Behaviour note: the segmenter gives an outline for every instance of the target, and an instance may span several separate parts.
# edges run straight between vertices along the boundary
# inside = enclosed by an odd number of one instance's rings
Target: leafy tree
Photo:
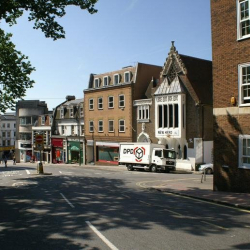
[[[98,0],[0,0],[0,20],[3,20],[11,26],[16,24],[17,19],[23,15],[24,11],[28,12],[28,21],[34,21],[34,29],[41,29],[45,36],[56,40],[61,38],[65,38],[65,32],[62,26],[55,19],[63,17],[66,13],[65,8],[71,5],[79,7],[84,10],[86,10],[91,14],[98,12],[94,7]],[[28,57],[24,55],[19,51],[15,50],[15,45],[10,41],[11,34],[5,34],[4,30],[0,29],[0,106],[0,112],[4,112],[10,108],[14,108],[16,100],[25,96],[26,88],[33,88],[34,81],[30,79],[30,74],[35,70],[28,61]]]

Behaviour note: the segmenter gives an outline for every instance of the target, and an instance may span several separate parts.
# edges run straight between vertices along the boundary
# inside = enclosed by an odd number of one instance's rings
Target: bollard
[[[42,162],[41,162],[37,164],[37,173],[39,174],[43,174],[44,173],[43,170],[43,166]]]

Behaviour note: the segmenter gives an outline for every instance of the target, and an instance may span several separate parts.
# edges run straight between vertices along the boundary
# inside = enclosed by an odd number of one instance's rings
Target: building
[[[212,162],[213,138],[212,76],[212,62],[207,60],[187,56],[179,54],[173,41],[168,56],[159,76],[159,80],[152,79],[146,93],[147,99],[137,100],[133,103],[137,111],[137,130],[138,132],[137,141],[148,141],[165,145],[168,148],[174,149],[178,154],[177,165],[176,167],[182,169],[195,170],[198,164]]]
[[[249,14],[250,0],[238,0],[234,1],[220,0],[221,1],[211,0],[212,47],[213,65],[213,88],[214,108],[213,112],[214,116],[214,190],[241,192],[250,192],[250,96],[250,12]]]
[[[11,112],[7,113],[0,115],[0,159],[2,159],[2,157],[4,154],[9,156],[10,157],[11,157],[15,150],[16,130],[16,113],[14,112]]]
[[[104,165],[107,164],[118,164],[118,160],[119,142],[129,142],[136,141],[137,137],[136,124],[136,115],[135,110],[133,107],[133,101],[142,98],[145,94],[149,83],[152,77],[158,77],[161,70],[159,66],[137,63],[137,66],[129,66],[115,71],[99,74],[91,74],[90,76],[88,89],[84,90],[85,137],[86,141],[86,163],[92,163]]]
[[[67,96],[65,101],[56,107],[54,111],[52,129],[51,143],[52,155],[52,163],[75,163],[84,164],[85,155],[84,128],[84,124],[83,99],[75,99],[75,96]]]
[[[32,160],[35,161],[42,161],[45,163],[51,163],[51,129],[53,117],[52,111],[49,111],[48,114],[44,114],[39,116],[37,121],[32,128],[32,156],[33,156]],[[40,148],[35,147],[37,146],[36,139],[37,135],[42,135],[43,137],[43,141],[42,145],[44,145]]]
[[[23,101],[18,101],[16,105],[16,146],[15,144],[16,152],[16,161],[19,162],[30,162],[32,155],[33,146],[32,135],[32,128],[38,121],[38,117],[41,115],[47,114],[48,112],[47,104],[43,101],[35,100],[21,100]]]

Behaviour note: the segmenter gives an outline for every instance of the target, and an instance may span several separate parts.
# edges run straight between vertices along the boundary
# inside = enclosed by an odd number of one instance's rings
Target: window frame
[[[124,94],[120,94],[118,98],[118,102],[119,108],[124,108],[125,106],[125,95]],[[123,100],[119,99],[122,97],[123,97]],[[123,102],[123,105],[121,105],[121,102]]]
[[[99,133],[103,133],[104,131],[104,124],[103,120],[98,120],[98,131]]]
[[[95,99],[91,98],[89,100],[89,110],[94,110],[94,100]],[[92,100],[92,104],[91,103]],[[91,107],[92,106],[92,109]]]
[[[114,96],[108,96],[108,108],[110,109],[114,108]],[[110,101],[110,98],[112,98],[112,101]],[[111,104],[112,104],[112,105],[111,106]]]
[[[98,78],[94,78],[94,88],[99,88],[100,86],[100,79]]]
[[[108,122],[108,132],[114,132],[114,120],[113,119],[109,119]],[[112,125],[109,123],[112,122]],[[111,128],[112,128],[112,129],[111,130]]]
[[[119,119],[118,124],[119,129],[119,133],[125,133],[125,123],[125,119]],[[121,127],[124,127],[123,131],[122,129],[121,131]],[[121,122],[123,122],[124,123],[122,126]]]
[[[243,155],[243,140],[249,140],[249,151],[250,151],[250,135],[239,135],[239,149],[238,156],[239,154],[238,163],[238,168],[249,169],[250,169],[250,162],[249,164],[247,163],[243,163],[243,157],[246,157],[250,159],[250,152],[249,153],[249,155]]]
[[[92,133],[94,132],[94,121],[92,120],[90,121],[89,122],[89,132]]]
[[[103,108],[103,97],[98,97],[98,110],[102,110]]]
[[[248,20],[249,24],[250,27],[250,0],[237,0],[237,39],[240,40],[250,38],[250,30],[248,34],[244,35],[242,35],[242,23],[247,22]],[[241,5],[247,2],[248,4],[248,17],[243,19],[241,19]]]
[[[41,125],[45,125],[45,116],[41,116]]]
[[[60,118],[64,118],[64,108],[61,108],[60,111]]]
[[[125,73],[124,71],[124,81],[125,83],[129,83],[131,80],[131,72],[130,71],[126,71]],[[126,79],[126,75],[128,75],[129,80],[127,82]]]
[[[113,77],[113,85],[118,85],[120,82],[120,75],[118,74],[114,74]],[[116,77],[118,77],[118,81],[116,83]]]
[[[108,76],[104,76],[103,79],[103,85],[104,87],[109,85],[109,77]]]
[[[248,98],[245,98],[249,100],[249,103],[244,103],[244,86],[248,86],[249,90],[250,93],[250,80],[249,81],[248,83],[244,84],[243,85],[242,79],[243,73],[242,75],[243,68],[248,68],[248,66],[250,71],[250,61],[249,63],[239,64],[238,67],[238,83],[239,99],[239,105],[242,106],[250,106],[250,94],[249,94]],[[250,78],[250,76],[248,77]]]

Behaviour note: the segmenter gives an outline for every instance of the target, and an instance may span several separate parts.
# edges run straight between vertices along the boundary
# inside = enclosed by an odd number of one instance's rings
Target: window
[[[49,116],[49,125],[53,124],[52,123],[52,116]]]
[[[250,135],[240,135],[239,138],[239,167],[242,168],[249,168],[250,170]]]
[[[7,123],[7,128],[10,128],[10,123]]]
[[[5,128],[5,123],[4,124],[3,122],[2,127]]]
[[[94,121],[89,121],[89,132],[94,132]]]
[[[137,118],[138,120],[142,120],[146,121],[144,120],[149,120],[149,106],[147,105],[141,105],[143,106],[138,106],[137,113]]]
[[[69,115],[71,118],[74,117],[74,108],[73,107],[69,109]]]
[[[100,120],[98,122],[98,132],[103,132],[103,122],[104,121]]]
[[[6,146],[5,140],[2,141],[4,147],[5,146]]]
[[[20,125],[32,125],[31,121],[31,117],[20,117]]]
[[[65,126],[63,124],[61,127],[62,134],[66,133],[65,132]]]
[[[98,109],[103,109],[103,98],[101,97],[99,98],[98,99]]]
[[[83,117],[83,107],[80,107],[80,117]]]
[[[178,128],[179,126],[179,105],[177,104],[165,104],[163,105],[159,105],[158,108],[158,127],[161,128]]]
[[[125,120],[119,120],[119,132],[125,132]]]
[[[75,134],[75,132],[74,125],[71,125],[71,135]]]
[[[2,137],[6,137],[6,132],[2,132]]]
[[[94,110],[94,100],[93,99],[89,99],[89,110]]]
[[[61,108],[60,113],[60,118],[64,118],[64,108]]]
[[[99,88],[100,86],[100,79],[99,78],[95,78],[94,81],[94,86],[95,88]]]
[[[108,99],[108,108],[114,108],[114,97],[113,96],[109,96]]]
[[[7,137],[10,138],[11,136],[10,135],[10,131],[7,132]]]
[[[240,98],[239,100],[241,105],[250,105],[250,62],[249,64],[245,64],[239,65],[239,94]]]
[[[120,78],[119,74],[115,74],[114,77],[114,85],[115,85],[119,84],[120,80]]]
[[[238,0],[238,39],[241,39],[245,38],[250,37],[250,25],[249,8],[249,4],[250,0]]]
[[[7,146],[10,146],[10,140],[7,140]]]
[[[108,123],[109,128],[109,132],[114,132],[114,120],[109,120]]]
[[[81,133],[83,136],[84,132],[84,125],[81,125]]]
[[[119,107],[125,107],[125,96],[123,95],[119,95]]]
[[[41,125],[44,125],[45,123],[45,116],[41,116]]]
[[[106,76],[104,77],[103,78],[103,86],[108,86],[109,84],[109,78],[110,77]]]
[[[32,134],[30,133],[20,133],[19,135],[19,139],[22,140],[31,140],[32,138]]]
[[[124,75],[124,82],[126,83],[130,82],[131,74],[130,72],[125,72]]]

